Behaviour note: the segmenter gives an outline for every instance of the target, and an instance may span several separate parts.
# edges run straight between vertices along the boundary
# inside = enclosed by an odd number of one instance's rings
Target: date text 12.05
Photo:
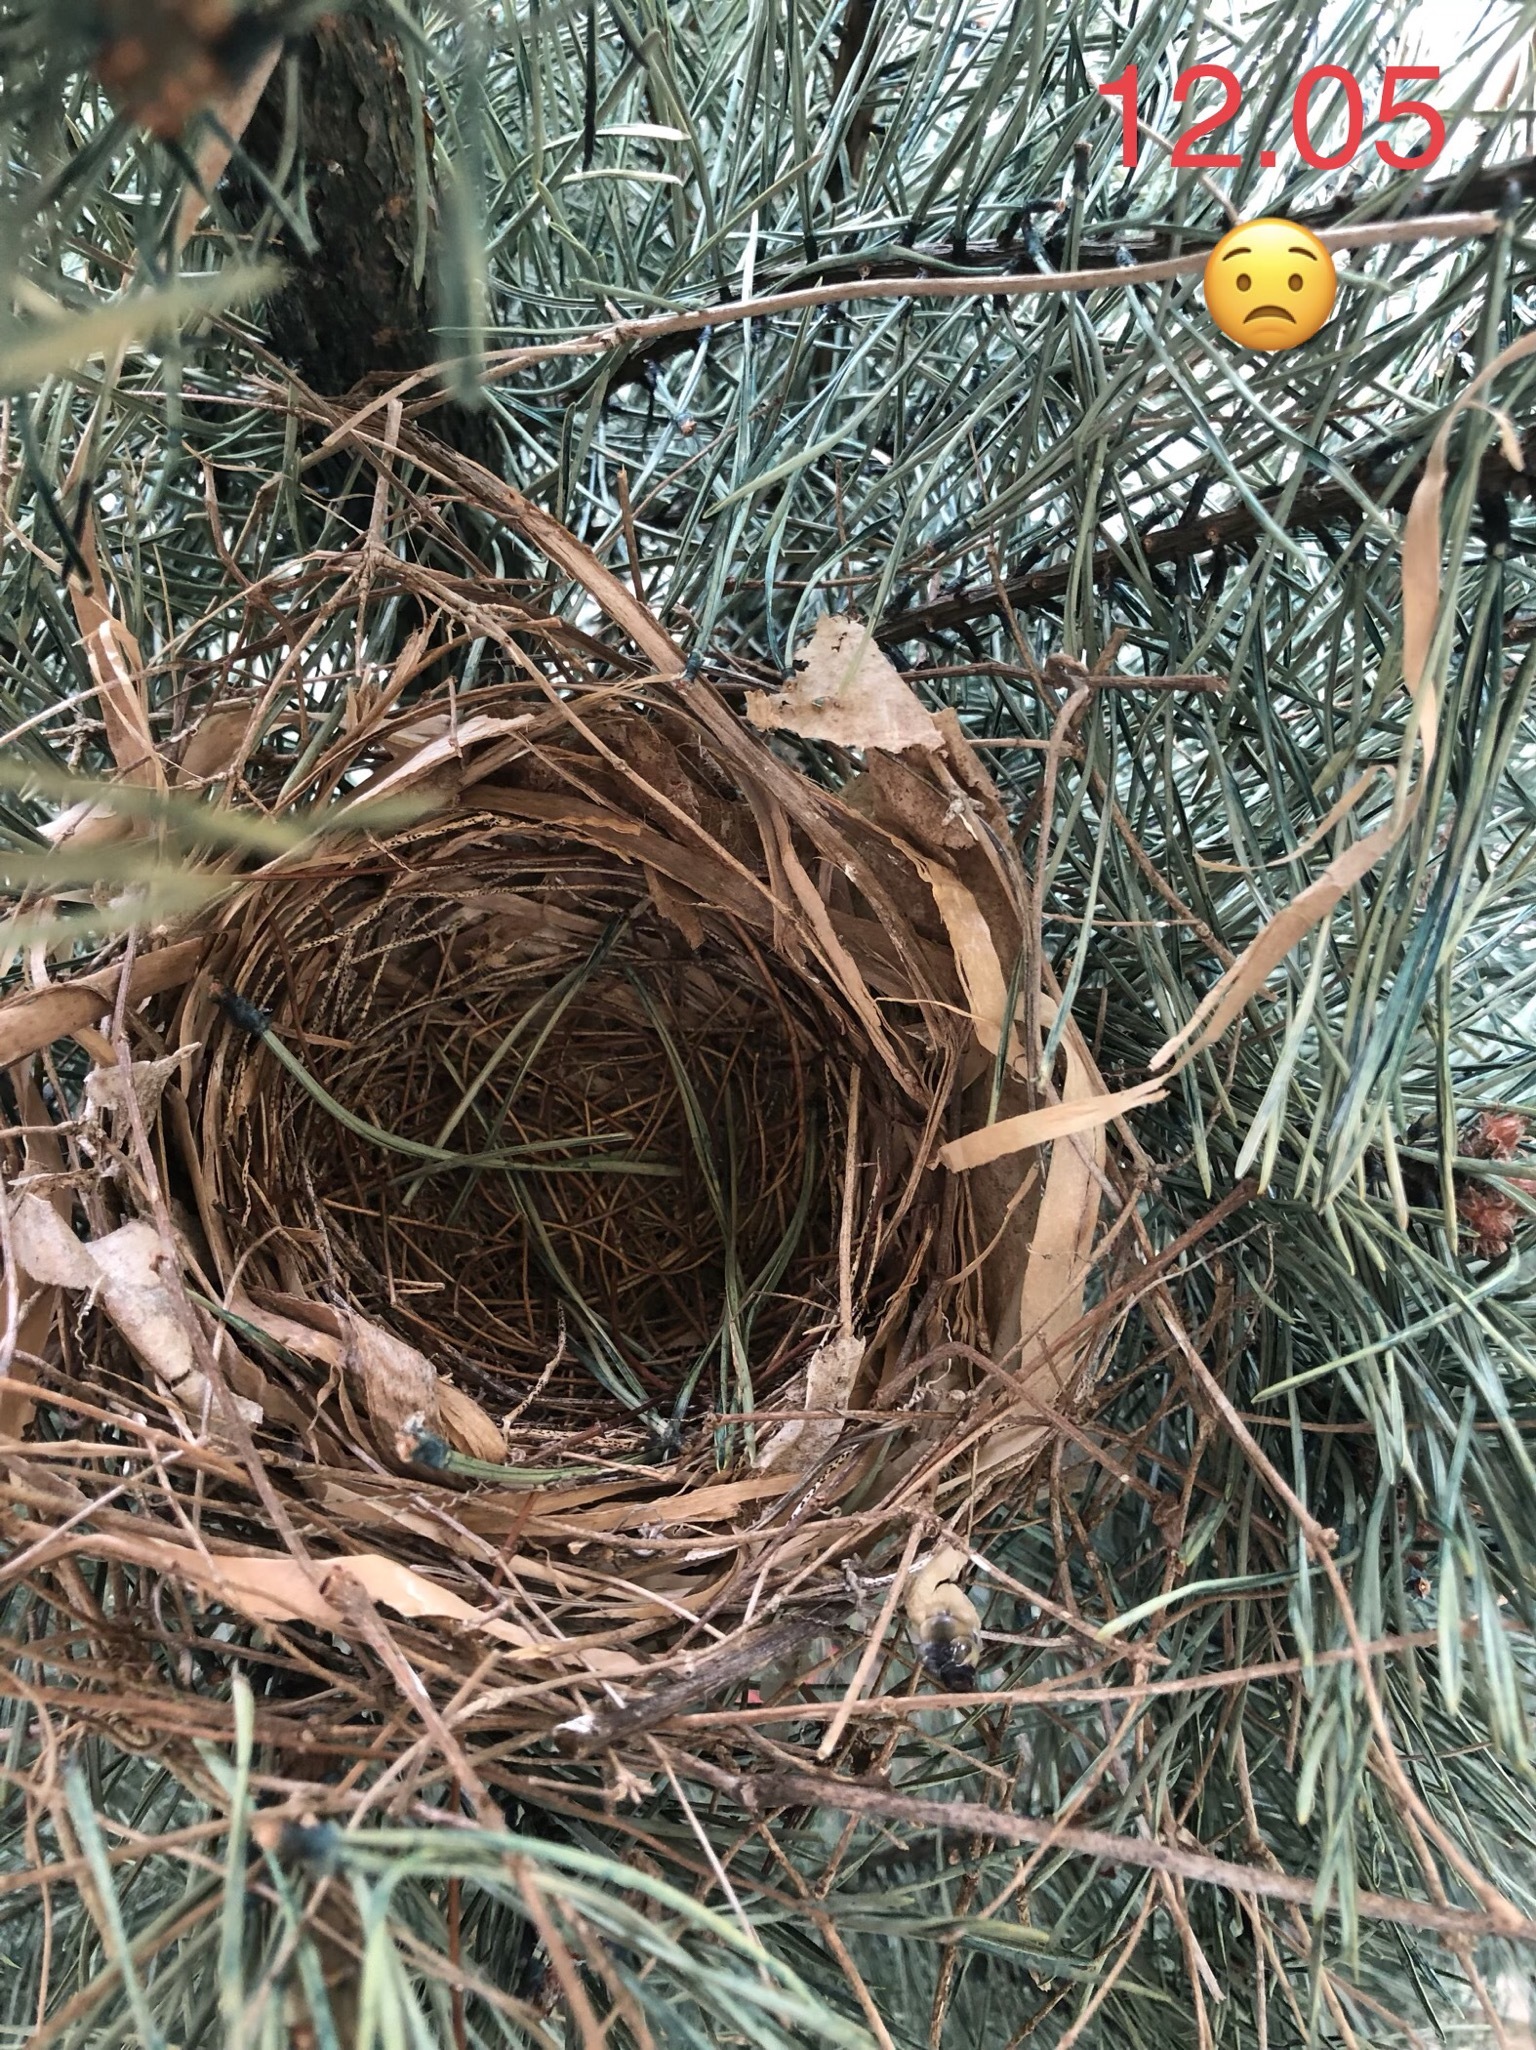
[[[1334,170],[1350,162],[1360,146],[1364,127],[1364,100],[1360,84],[1347,68],[1324,63],[1308,70],[1297,85],[1291,109],[1292,137],[1303,162],[1316,169]],[[1377,120],[1382,124],[1411,116],[1426,124],[1429,136],[1406,155],[1384,140],[1375,141],[1376,153],[1394,169],[1420,168],[1432,163],[1446,144],[1445,122],[1439,111],[1424,101],[1403,95],[1400,88],[1408,81],[1436,81],[1441,74],[1438,66],[1387,66]],[[1224,95],[1222,106],[1186,127],[1174,141],[1171,162],[1177,168],[1237,168],[1243,161],[1241,154],[1199,151],[1192,145],[1235,117],[1242,103],[1242,89],[1233,71],[1220,64],[1187,67],[1175,83],[1174,98],[1183,103],[1204,79],[1220,84]],[[1342,90],[1346,120],[1341,146],[1324,154],[1312,140],[1312,106],[1315,89],[1329,81]],[[1120,101],[1122,117],[1121,162],[1128,167],[1138,163],[1137,67],[1132,63],[1117,78],[1098,87],[1100,93]],[[1258,161],[1269,168],[1278,161],[1274,148],[1263,148]]]

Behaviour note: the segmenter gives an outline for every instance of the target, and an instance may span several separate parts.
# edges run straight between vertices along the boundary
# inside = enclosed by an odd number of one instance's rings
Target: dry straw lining
[[[494,817],[398,849],[281,908],[246,990],[271,1011],[273,1028],[328,1093],[384,1132],[469,1153],[556,1143],[542,1167],[438,1166],[393,1153],[351,1132],[258,1045],[236,1048],[229,1092],[237,1120],[222,1157],[239,1181],[228,1196],[244,1248],[266,1238],[283,1289],[298,1296],[340,1289],[412,1342],[426,1345],[497,1415],[524,1398],[567,1331],[567,1353],[524,1420],[559,1427],[593,1421],[594,1375],[613,1397],[609,1418],[639,1397],[663,1419],[688,1399],[735,1408],[768,1398],[794,1365],[802,1332],[828,1318],[826,1272],[846,1082],[827,1058],[828,1021],[803,979],[774,973],[744,938],[705,938],[697,948],[656,907],[635,871],[582,847],[555,863]]]

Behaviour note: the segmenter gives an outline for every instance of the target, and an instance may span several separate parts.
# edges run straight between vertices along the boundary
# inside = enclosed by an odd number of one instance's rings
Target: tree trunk
[[[330,397],[380,386],[452,353],[434,325],[434,294],[440,243],[438,204],[431,180],[432,127],[414,102],[396,42],[365,16],[350,12],[319,22],[302,45],[297,174],[284,182],[290,194],[302,188],[305,217],[316,246],[308,252],[292,232],[280,226],[271,246],[287,268],[283,288],[266,301],[271,345],[309,386]],[[446,404],[422,424],[500,474],[503,451],[491,415]],[[248,154],[269,171],[280,163],[288,108],[287,66],[278,68],[244,138]],[[254,226],[268,202],[256,181],[231,169],[224,196],[241,226]],[[417,122],[426,120],[427,192],[419,192]]]

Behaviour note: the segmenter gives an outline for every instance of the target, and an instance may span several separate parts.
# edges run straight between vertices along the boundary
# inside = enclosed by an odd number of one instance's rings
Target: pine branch
[[[1061,598],[1073,580],[1074,566],[1070,561],[889,615],[876,628],[877,638],[888,643],[941,636],[983,618]],[[1260,515],[1245,504],[1216,515],[1181,521],[1140,536],[1136,553],[1149,568],[1245,545],[1262,532]],[[1401,438],[1393,438],[1348,468],[1354,483],[1387,511],[1405,511],[1423,471],[1423,458],[1409,463]],[[1290,531],[1331,530],[1343,524],[1353,528],[1360,520],[1360,496],[1335,479],[1291,499],[1288,509],[1279,495],[1260,501],[1264,513],[1274,520],[1283,512]],[[1524,469],[1517,472],[1500,444],[1486,449],[1479,468],[1478,497],[1484,504],[1505,494],[1528,498],[1536,455],[1535,433],[1523,442]],[[1118,569],[1128,569],[1126,544],[1113,544],[1095,550],[1091,575],[1095,587],[1112,585]]]
[[[1066,211],[1057,197],[1040,197],[1022,203],[1015,231],[1003,237],[871,249],[867,246],[822,252],[814,260],[764,271],[759,282],[764,294],[851,272],[870,278],[919,276],[931,274],[1011,274],[1057,270],[1067,234]],[[1466,170],[1437,181],[1410,180],[1393,189],[1393,206],[1388,217],[1496,209],[1507,212],[1536,193],[1536,155]],[[1117,227],[1110,221],[1084,228],[1074,269],[1115,269],[1132,260],[1140,264],[1210,246],[1217,237],[1173,228]],[[1299,209],[1290,217],[1315,231],[1351,220],[1371,195],[1353,188],[1321,207]],[[1036,230],[1029,224],[1047,213],[1056,217],[1048,228]]]

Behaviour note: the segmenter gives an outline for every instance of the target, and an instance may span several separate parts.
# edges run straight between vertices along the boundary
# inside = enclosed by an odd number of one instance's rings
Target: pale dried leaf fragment
[[[272,1554],[212,1554],[147,1534],[129,1539],[95,1531],[81,1536],[78,1546],[96,1557],[116,1557],[183,1581],[256,1622],[304,1621],[324,1630],[342,1633],[347,1578],[361,1588],[371,1601],[410,1618],[442,1619],[475,1629],[507,1645],[514,1654],[566,1664],[594,1674],[620,1676],[640,1670],[633,1655],[603,1646],[586,1647],[579,1639],[545,1639],[501,1617],[485,1615],[453,1591],[383,1555],[368,1553],[308,1561]]]
[[[199,1043],[193,1043],[172,1054],[152,1060],[132,1062],[130,1068],[132,1095],[147,1128],[153,1122],[165,1086],[186,1056],[197,1051]],[[109,1111],[121,1119],[125,1116],[129,1095],[121,1066],[114,1064],[95,1066],[88,1072],[85,1083],[85,1098],[88,1109],[98,1116]]]
[[[331,1367],[343,1366],[346,1355],[346,1341],[330,1332],[322,1331],[300,1319],[277,1312],[257,1303],[242,1293],[235,1293],[229,1307],[244,1320],[300,1357],[315,1360]]]
[[[38,830],[42,838],[55,848],[68,848],[72,851],[115,843],[130,836],[134,830],[133,821],[120,809],[92,800],[82,800],[41,825]]]
[[[1368,768],[1349,785],[1324,816],[1292,849],[1270,861],[1254,864],[1221,861],[1208,858],[1196,852],[1195,859],[1200,868],[1210,872],[1250,875],[1283,868],[1302,858],[1330,835],[1339,822],[1353,809],[1382,772],[1378,764]]]
[[[823,614],[808,642],[802,643],[795,656],[793,681],[780,693],[751,692],[746,695],[746,715],[758,729],[791,731],[802,737],[860,749],[872,747],[895,753],[914,747],[936,750],[944,744],[938,725],[875,642],[865,625],[850,614]]]
[[[696,951],[704,943],[705,933],[696,903],[657,869],[649,864],[642,864],[650,896],[658,912],[678,929],[691,949]]]
[[[986,1052],[995,1056],[1001,1043],[1001,1030],[1007,999],[1007,988],[993,934],[975,896],[951,871],[908,850],[909,855],[932,893],[948,937],[978,1041]],[[1015,1033],[1010,1032],[1009,1065],[1019,1072],[1022,1053]]]
[[[69,588],[86,658],[94,682],[107,740],[122,778],[126,783],[163,792],[167,787],[166,773],[152,739],[142,679],[143,663],[137,640],[95,591],[72,579]],[[88,530],[80,544],[94,555],[94,542]]]
[[[345,1364],[361,1383],[364,1404],[372,1418],[391,1438],[410,1418],[420,1419],[428,1430],[440,1435],[442,1426],[436,1368],[418,1349],[381,1326],[348,1309],[340,1312],[345,1327]]]
[[[842,1418],[866,1350],[863,1341],[851,1335],[838,1335],[819,1346],[806,1368],[804,1406],[807,1414],[783,1423],[761,1449],[756,1464],[761,1473],[808,1470],[835,1446],[843,1428]]]
[[[501,1432],[487,1412],[470,1396],[450,1383],[440,1381],[437,1392],[442,1435],[454,1450],[485,1462],[504,1463],[506,1458],[506,1446]]]
[[[778,811],[773,814],[774,845],[784,875],[813,932],[828,969],[852,1004],[879,1052],[903,1087],[915,1090],[919,1086],[890,1033],[856,959],[839,938],[826,905],[795,848],[787,819]]]
[[[175,771],[177,785],[197,789],[228,776],[243,762],[255,708],[254,701],[223,704],[202,716],[183,741]]]
[[[230,1434],[216,1393],[199,1365],[176,1298],[161,1271],[166,1249],[156,1228],[146,1220],[132,1220],[99,1239],[87,1242],[76,1239],[66,1220],[40,1195],[24,1188],[11,1198],[11,1231],[17,1264],[40,1281],[87,1294],[97,1301],[140,1362],[197,1427],[206,1429],[211,1442],[226,1443]],[[232,1398],[248,1426],[260,1424],[264,1413],[260,1404],[237,1395]]]
[[[1316,879],[1277,912],[1207,994],[1184,1027],[1162,1045],[1147,1064],[1154,1072],[1166,1067],[1177,1053],[1180,1068],[1205,1046],[1217,1041],[1250,1001],[1262,993],[1270,977],[1305,936],[1388,853],[1398,837],[1398,828],[1390,822],[1373,830],[1333,859]]]
[[[1066,1072],[1060,1102],[955,1140],[941,1155],[952,1168],[977,1165],[1021,1148],[1016,1133],[1022,1129],[1024,1146],[1054,1140],[1051,1162],[1016,1302],[994,1335],[1000,1357],[1019,1347],[1017,1385],[1035,1385],[1046,1402],[1054,1403],[1081,1372],[1079,1348],[1057,1351],[1060,1339],[1081,1316],[1099,1212],[1107,1150],[1104,1126],[1117,1113],[1079,1030],[1068,1018],[1059,1045]],[[949,870],[914,857],[935,899],[949,937],[979,1044],[995,1057],[1001,1045],[1007,993],[1001,962],[989,927],[973,894]],[[1004,1432],[983,1449],[979,1462],[983,1471],[1021,1456],[1016,1432]],[[1024,1061],[1015,1029],[1009,1028],[1009,1063],[1021,1073]],[[1057,1016],[1054,1002],[1042,993],[1038,1001],[1043,1026],[1048,1030]],[[1147,1101],[1158,1085],[1149,1083],[1125,1094]],[[1040,1438],[1040,1426],[1024,1426],[1031,1445]]]
[[[1100,1206],[1107,1149],[1103,1121],[1096,1121],[1054,1147],[1021,1294],[1021,1328],[1025,1342],[1020,1371],[1027,1377],[1033,1364],[1058,1387],[1073,1375],[1071,1361],[1049,1362],[1045,1356],[1058,1338],[1080,1318]],[[1104,1086],[1079,1032],[1069,1018],[1060,1043],[1066,1066],[1061,1091],[1063,1108],[1097,1107],[1105,1097]],[[1041,997],[1042,1021],[1048,1029],[1054,1021],[1054,1005]]]
[[[87,1289],[94,1287],[97,1273],[88,1251],[50,1201],[32,1189],[22,1188],[14,1192],[11,1201],[11,1244],[18,1267],[40,1283],[64,1288]]]
[[[368,812],[383,795],[393,797],[424,784],[453,796],[468,752],[495,740],[504,741],[535,723],[532,712],[509,718],[477,713],[457,722],[448,722],[439,715],[420,721],[421,744],[395,766],[356,788],[336,814],[335,824],[344,823],[351,812]],[[484,771],[500,763],[496,763],[479,764]]]
[[[1088,1126],[1055,1141],[1020,1291],[1017,1329],[999,1335],[1003,1351],[1017,1340],[1019,1350],[1014,1385],[1019,1394],[1035,1394],[1045,1408],[1054,1407],[1079,1379],[1084,1367],[1083,1345],[1061,1343],[1082,1317],[1100,1211],[1107,1151],[1104,1119],[1096,1117]],[[1108,1094],[1077,1026],[1068,1018],[1059,1044],[1065,1064],[1061,1109],[1099,1109]],[[1047,1433],[1044,1422],[1025,1422],[994,1437],[978,1453],[979,1472],[1010,1468],[1035,1453]],[[1048,1030],[1056,1017],[1053,1001],[1041,996],[1042,1025]]]

